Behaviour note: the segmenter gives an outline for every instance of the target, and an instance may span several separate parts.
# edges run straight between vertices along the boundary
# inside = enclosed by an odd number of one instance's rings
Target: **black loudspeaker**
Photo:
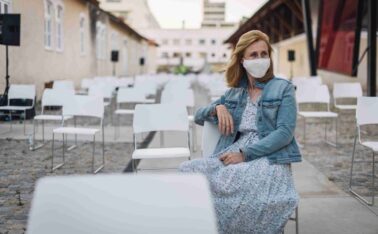
[[[119,58],[119,51],[117,50],[112,50],[111,53],[111,61],[114,62],[118,62]]]
[[[145,60],[143,56],[142,59],[141,57],[139,63],[142,67],[145,63]]]
[[[288,50],[288,61],[292,62],[295,61],[295,50]]]
[[[20,14],[0,14],[0,44],[12,46],[20,46],[20,17],[21,19]]]

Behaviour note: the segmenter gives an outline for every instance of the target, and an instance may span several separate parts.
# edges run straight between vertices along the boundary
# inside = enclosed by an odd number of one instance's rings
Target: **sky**
[[[148,0],[149,7],[162,28],[181,28],[183,24],[182,22],[185,21],[185,28],[199,28],[201,24],[202,20],[202,10],[203,6],[202,4],[203,0]],[[238,22],[244,16],[249,17],[263,5],[268,0],[211,0],[217,3],[221,1],[226,2],[226,21],[231,22]]]

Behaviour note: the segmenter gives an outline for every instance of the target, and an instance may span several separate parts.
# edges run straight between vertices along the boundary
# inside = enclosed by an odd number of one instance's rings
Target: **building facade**
[[[76,86],[80,86],[81,79],[99,76],[111,76],[113,72],[113,64],[110,59],[112,50],[119,50],[119,61],[115,64],[116,76],[132,76],[149,70],[140,65],[140,58],[151,54],[143,51],[154,50],[155,44],[139,34],[121,20],[100,8],[96,0],[72,0],[68,1],[58,0],[35,0],[31,1],[15,0],[0,0],[2,12],[6,8],[9,12],[21,14],[21,47],[9,47],[9,71],[11,84],[37,84],[39,99],[46,83],[55,80],[69,79],[74,81]],[[0,44],[0,78],[5,77],[5,46]],[[5,78],[0,80],[0,90],[5,90]]]
[[[224,45],[223,42],[233,31],[233,29],[221,28],[202,28],[200,29],[172,29],[142,30],[141,33],[147,37],[153,38],[160,45],[157,49],[157,60],[158,71],[169,71],[174,67],[181,65],[187,66],[190,70],[195,72],[206,71],[213,71],[225,64],[229,60],[231,51],[228,45]]]

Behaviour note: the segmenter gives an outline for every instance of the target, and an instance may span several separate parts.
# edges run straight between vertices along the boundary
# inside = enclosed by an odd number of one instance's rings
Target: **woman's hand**
[[[220,157],[220,159],[223,163],[224,165],[237,164],[245,161],[245,159],[242,153],[238,152],[229,152],[231,153],[226,153]]]
[[[232,133],[233,133],[234,130],[233,119],[231,115],[227,109],[225,105],[217,105],[216,108],[216,114],[218,118],[218,128],[221,134],[224,135],[228,135]]]

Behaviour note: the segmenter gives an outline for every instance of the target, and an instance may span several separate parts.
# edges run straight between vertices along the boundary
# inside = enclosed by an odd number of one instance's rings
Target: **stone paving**
[[[83,143],[77,148],[67,154],[66,165],[62,168],[53,173],[50,172],[51,160],[51,149],[50,144],[36,151],[30,151],[27,138],[23,139],[11,139],[4,135],[0,135],[0,146],[0,234],[11,233],[24,233],[35,183],[40,178],[45,176],[58,175],[87,174],[91,172],[91,159],[92,145],[89,143]],[[341,113],[339,124],[339,144],[337,148],[328,145],[322,142],[324,134],[324,125],[309,124],[307,128],[306,144],[302,151],[304,157],[339,187],[344,191],[348,191],[350,164],[355,124],[353,120],[354,112]],[[106,160],[106,166],[101,173],[121,173],[129,163],[130,157],[133,147],[131,140],[123,142],[115,142],[107,141],[105,146]],[[366,179],[366,175],[369,174],[371,166],[367,165],[357,167],[357,171],[361,171],[357,175],[356,184],[363,185],[360,190],[365,194],[369,194],[370,180]],[[358,146],[357,156],[361,158],[369,158],[371,152]],[[298,122],[297,135],[300,143],[303,136],[301,130],[304,124],[300,119]],[[197,94],[196,98],[202,98],[205,93],[203,89],[197,87],[195,90]],[[377,135],[378,129],[369,128],[365,131],[370,135]],[[96,162],[100,163],[100,144],[97,144]],[[131,125],[131,119],[124,118],[122,124]],[[109,129],[110,117],[107,117],[107,127]],[[330,139],[335,136],[330,134]],[[60,149],[56,152],[59,156]]]

